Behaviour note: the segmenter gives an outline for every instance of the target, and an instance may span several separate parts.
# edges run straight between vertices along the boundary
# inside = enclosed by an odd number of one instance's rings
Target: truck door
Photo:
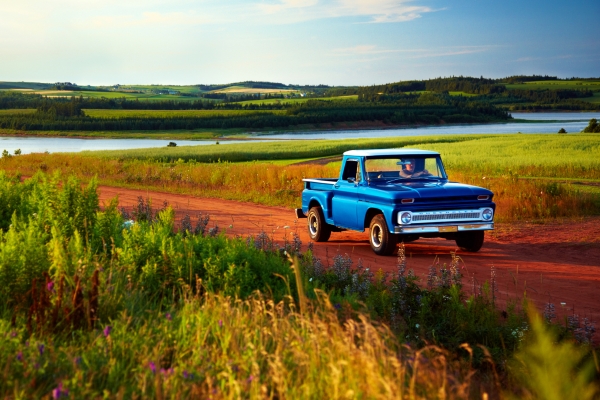
[[[332,213],[334,225],[351,229],[358,229],[357,218],[358,188],[362,175],[361,173],[359,160],[355,159],[348,159],[343,167],[341,179],[334,185],[332,203]]]

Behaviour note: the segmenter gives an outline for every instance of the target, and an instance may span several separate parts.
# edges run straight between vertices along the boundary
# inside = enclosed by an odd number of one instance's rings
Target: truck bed
[[[305,183],[305,189],[320,190],[333,190],[333,185],[337,182],[338,178],[314,178],[312,179],[302,179]]]

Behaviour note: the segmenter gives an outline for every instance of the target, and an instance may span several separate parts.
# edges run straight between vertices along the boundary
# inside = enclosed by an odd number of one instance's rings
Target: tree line
[[[82,110],[84,103],[74,99],[70,102],[55,103],[49,100],[38,108],[37,112],[29,114],[12,114],[0,116],[0,128],[20,130],[94,131],[109,130],[146,130],[243,128],[251,129],[272,128],[284,128],[300,125],[368,121],[378,121],[388,124],[409,124],[420,123],[427,124],[471,122],[488,122],[506,120],[511,118],[507,112],[491,105],[474,103],[459,98],[455,100],[449,96],[431,94],[424,99],[417,96],[407,96],[403,101],[389,104],[374,102],[344,102],[311,100],[306,102],[289,105],[285,114],[263,113],[250,113],[239,115],[222,115],[155,117],[95,118],[86,116]]]

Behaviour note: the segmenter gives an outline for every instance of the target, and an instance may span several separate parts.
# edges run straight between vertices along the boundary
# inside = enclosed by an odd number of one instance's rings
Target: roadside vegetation
[[[346,141],[299,141],[199,146],[183,146],[141,150],[89,152],[74,154],[37,154],[12,156],[7,153],[0,161],[0,167],[12,175],[32,176],[38,171],[59,171],[65,175],[73,174],[87,182],[96,176],[101,184],[163,191],[289,207],[299,207],[303,178],[316,177],[335,177],[340,172],[336,160],[304,162],[308,159],[339,157],[343,152],[351,149],[404,147],[436,150],[442,154],[450,179],[486,187],[494,191],[498,209],[497,218],[501,221],[566,217],[577,217],[600,214],[600,146],[596,135],[580,134],[576,136],[552,135],[461,135]]]
[[[589,343],[596,327],[590,321],[573,317],[567,322],[558,321],[549,303],[543,318],[529,308],[525,299],[515,299],[502,313],[495,303],[495,282],[492,274],[490,282],[464,289],[457,256],[450,265],[432,265],[427,282],[419,286],[401,247],[396,272],[389,277],[364,268],[346,256],[338,255],[328,270],[293,233],[279,245],[266,233],[244,238],[226,238],[206,215],[186,217],[177,225],[168,204],[158,210],[142,198],[132,210],[120,209],[116,200],[100,210],[94,179],[86,187],[72,177],[39,173],[23,182],[0,172],[0,349],[4,359],[0,395],[8,398],[184,397],[239,398],[496,398],[500,397],[549,398],[548,394],[591,400],[598,392],[595,352]]]

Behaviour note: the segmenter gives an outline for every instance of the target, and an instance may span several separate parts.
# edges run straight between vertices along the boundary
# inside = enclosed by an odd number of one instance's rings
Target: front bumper
[[[440,223],[412,225],[394,226],[394,233],[399,234],[411,234],[434,233],[445,233],[469,231],[490,230],[494,230],[494,222],[481,222],[479,223]]]

